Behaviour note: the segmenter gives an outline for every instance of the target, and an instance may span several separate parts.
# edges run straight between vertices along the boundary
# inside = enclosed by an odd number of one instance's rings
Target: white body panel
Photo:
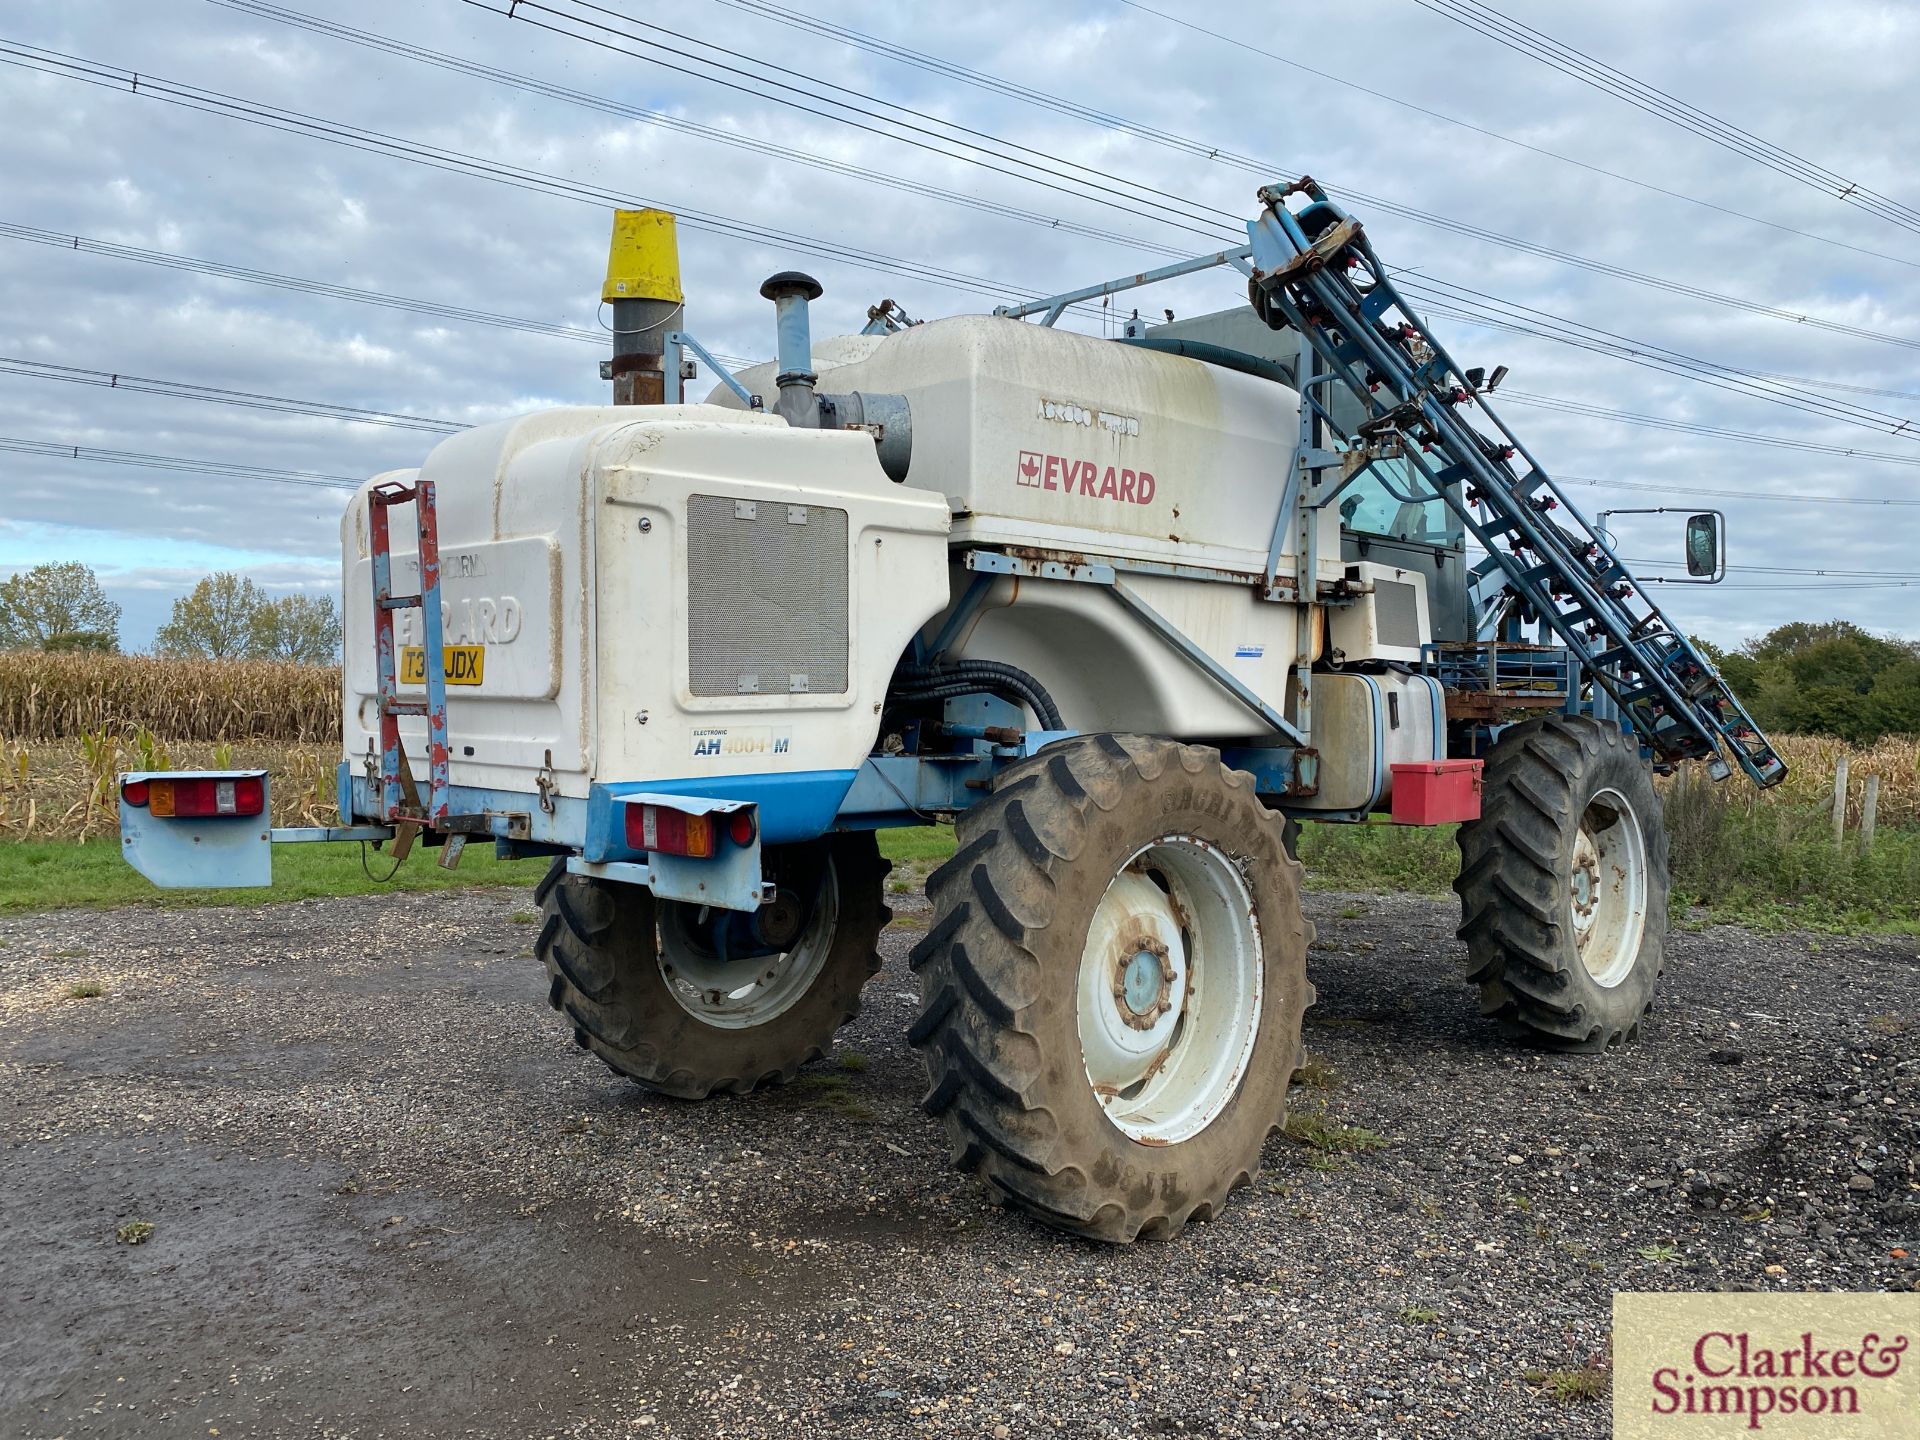
[[[1337,661],[1354,662],[1378,660],[1412,665],[1422,660],[1421,643],[1432,636],[1425,576],[1402,568],[1365,561],[1348,565],[1348,574],[1370,587],[1351,604],[1330,611],[1329,640]]]
[[[913,415],[913,458],[904,484],[945,496],[955,515],[951,543],[1218,569],[1244,578],[1243,584],[1134,575],[1125,582],[1277,712],[1289,713],[1287,680],[1298,646],[1296,609],[1256,595],[1298,432],[1298,397],[1286,386],[1185,358],[996,317],[963,316],[926,323],[886,337],[836,337],[817,344],[812,358],[822,392],[898,393],[907,396]],[[1095,586],[1002,580],[950,655],[1015,663],[1043,680],[1075,729],[1148,731],[1190,738],[1255,738],[1271,733],[1257,716]],[[1319,581],[1341,578],[1339,514],[1329,506],[1319,518]],[[772,404],[775,368],[769,363],[740,372],[740,382]],[[1295,528],[1287,526],[1275,576],[1298,581]],[[739,404],[723,387],[715,389],[713,403]]]
[[[820,391],[904,393],[912,409],[915,447],[905,484],[945,495],[954,509],[954,544],[1021,545],[1257,573],[1262,570],[1298,429],[1298,396],[1285,386],[1184,358],[1005,318],[958,315],[882,337],[836,337],[814,347]],[[1328,513],[1319,539],[1324,577],[1339,577],[1338,516]],[[774,368],[771,362],[740,372],[741,383],[773,404]],[[1294,536],[1284,538],[1282,574],[1293,573]],[[738,405],[722,387],[709,400]],[[1022,457],[1038,457],[1038,469],[1028,475]],[[1138,476],[1154,477],[1146,502]]]
[[[702,406],[557,409],[468,431],[437,446],[420,469],[378,478],[436,483],[446,643],[484,645],[483,683],[447,688],[453,784],[527,793],[549,765],[557,794],[584,797],[590,784],[726,774],[855,769],[872,746],[883,689],[910,636],[947,603],[945,505],[886,480],[863,434],[790,431],[782,420]],[[727,545],[735,506],[768,506],[767,543],[818,536],[822,555],[845,555],[833,596],[845,595],[844,679],[822,674],[807,692],[696,694],[690,676],[689,504],[708,496],[707,542]],[[344,747],[348,760],[362,760],[377,735],[370,563],[363,496],[343,519],[346,641]],[[700,577],[708,601],[701,635],[728,624],[727,605],[766,608],[752,564]],[[409,507],[396,514],[394,589],[410,594],[419,582]],[[406,718],[401,733],[423,777],[424,720]],[[395,629],[399,644],[418,643],[418,613],[400,612]]]

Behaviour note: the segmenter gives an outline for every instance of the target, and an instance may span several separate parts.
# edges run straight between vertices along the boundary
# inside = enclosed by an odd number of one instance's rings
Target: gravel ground
[[[887,963],[837,1058],[782,1092],[690,1105],[646,1096],[587,1060],[545,1006],[524,894],[475,892],[302,902],[260,909],[52,915],[0,922],[0,1255],[0,1434],[29,1436],[706,1436],[1605,1435],[1605,1399],[1557,1401],[1539,1378],[1604,1357],[1612,1292],[1628,1288],[1914,1288],[1920,1247],[1920,949],[1912,938],[1840,941],[1717,929],[1674,937],[1663,1005],[1637,1047],[1598,1059],[1517,1052],[1480,1020],[1456,979],[1452,907],[1433,900],[1318,894],[1310,1075],[1293,1104],[1388,1142],[1350,1155],[1278,1138],[1262,1176],[1221,1218],[1170,1243],[1117,1250],[1069,1240],[991,1206],[947,1164],[941,1134],[915,1107],[924,1079],[903,1038],[913,1004],[903,957],[926,917],[911,901],[885,939]],[[143,1244],[115,1238],[132,1221],[153,1226]]]

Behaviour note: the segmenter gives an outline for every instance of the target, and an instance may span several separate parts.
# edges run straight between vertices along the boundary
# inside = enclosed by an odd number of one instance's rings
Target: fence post
[[[1870,774],[1865,781],[1861,826],[1861,845],[1863,852],[1870,851],[1874,842],[1877,818],[1877,808],[1881,783],[1879,774]]]
[[[1849,758],[1843,754],[1838,758],[1835,773],[1832,818],[1833,838],[1836,849],[1843,847],[1849,783]]]

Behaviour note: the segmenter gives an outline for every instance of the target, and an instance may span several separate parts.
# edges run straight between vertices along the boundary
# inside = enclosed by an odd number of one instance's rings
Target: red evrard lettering
[[[1094,460],[1023,451],[1019,458],[1018,483],[1025,486],[1143,506],[1152,504],[1157,493],[1157,479],[1151,472],[1110,465],[1103,468]]]

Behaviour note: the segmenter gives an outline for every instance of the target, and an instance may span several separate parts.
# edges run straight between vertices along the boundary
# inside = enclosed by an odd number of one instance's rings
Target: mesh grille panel
[[[1420,645],[1417,595],[1414,585],[1402,582],[1375,580],[1375,616],[1379,642],[1384,645],[1411,648]]]
[[[844,693],[848,687],[848,552],[846,512],[840,509],[692,494],[687,509],[690,687],[695,695]]]

